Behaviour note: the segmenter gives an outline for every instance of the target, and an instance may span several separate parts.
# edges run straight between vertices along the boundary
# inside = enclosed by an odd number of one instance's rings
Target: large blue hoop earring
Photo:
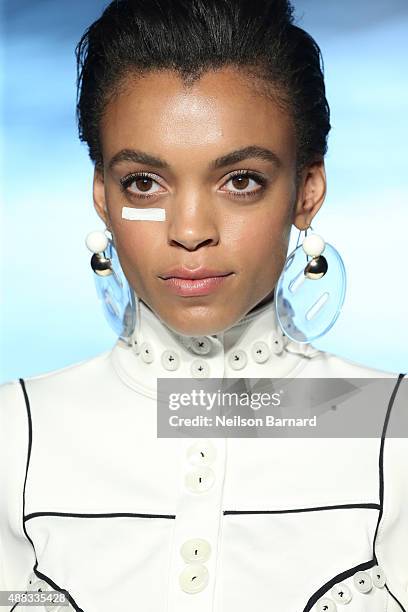
[[[286,259],[284,267],[275,288],[275,310],[280,327],[286,336],[299,343],[306,344],[320,337],[329,331],[336,321],[339,315],[344,302],[347,282],[345,266],[339,252],[331,245],[323,240],[321,236],[314,234],[307,235],[307,230],[300,230],[296,246]],[[305,238],[300,246],[299,242],[302,231],[305,231]]]
[[[132,335],[135,329],[137,320],[140,321],[140,316],[136,316],[136,311],[140,312],[139,300],[127,281],[120,264],[111,231],[105,228],[105,231],[92,231],[86,237],[86,246],[93,254],[91,260],[91,266],[94,272],[94,280],[98,296],[100,300],[105,318],[112,329],[118,336],[130,344]]]

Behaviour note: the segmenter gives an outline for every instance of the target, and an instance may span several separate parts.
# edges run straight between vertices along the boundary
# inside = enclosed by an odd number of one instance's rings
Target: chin
[[[223,331],[223,326],[216,327],[212,324],[211,326],[207,325],[192,324],[188,326],[184,325],[179,325],[168,323],[167,324],[172,330],[180,335],[187,336],[202,336],[215,335]]]
[[[215,335],[223,331],[228,327],[233,324],[229,317],[227,322],[224,324],[224,318],[218,319],[213,315],[206,306],[204,313],[203,311],[195,316],[192,312],[188,317],[184,312],[184,317],[180,317],[180,319],[171,317],[162,317],[162,320],[175,332],[181,335],[188,336],[202,336]]]

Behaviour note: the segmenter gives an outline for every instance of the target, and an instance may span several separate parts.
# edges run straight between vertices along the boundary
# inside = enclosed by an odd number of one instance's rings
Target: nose
[[[209,246],[216,245],[219,241],[219,233],[217,225],[217,218],[211,198],[208,194],[200,194],[190,189],[186,189],[174,198],[172,207],[169,215],[168,234],[168,241],[171,246],[181,246],[186,249],[193,251],[204,245]]]

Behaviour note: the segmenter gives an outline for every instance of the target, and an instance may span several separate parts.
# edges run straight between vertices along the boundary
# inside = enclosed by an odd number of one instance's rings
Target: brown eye
[[[137,187],[140,191],[149,191],[152,185],[153,180],[149,177],[142,177],[133,181],[134,185],[135,183]]]
[[[244,189],[248,187],[249,183],[249,178],[245,176],[236,176],[231,179],[234,187],[238,189]]]
[[[225,190],[236,196],[245,196],[250,197],[262,192],[265,189],[267,182],[265,178],[258,174],[250,171],[237,171],[235,174],[231,175],[227,182],[223,185],[227,186],[229,183],[232,188]]]
[[[160,192],[160,185],[156,179],[144,173],[133,173],[120,179],[120,182],[122,191],[126,191],[133,196],[141,198],[149,197],[155,195]]]

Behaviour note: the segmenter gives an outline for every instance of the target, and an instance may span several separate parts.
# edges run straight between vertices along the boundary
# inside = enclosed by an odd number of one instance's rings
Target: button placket
[[[205,612],[211,608],[214,595],[217,551],[222,515],[221,503],[225,468],[225,439],[190,439],[180,440],[181,461],[180,466],[180,485],[173,538],[174,544],[171,555],[168,600],[168,609],[180,612],[191,612],[192,597],[194,600],[194,611]]]

